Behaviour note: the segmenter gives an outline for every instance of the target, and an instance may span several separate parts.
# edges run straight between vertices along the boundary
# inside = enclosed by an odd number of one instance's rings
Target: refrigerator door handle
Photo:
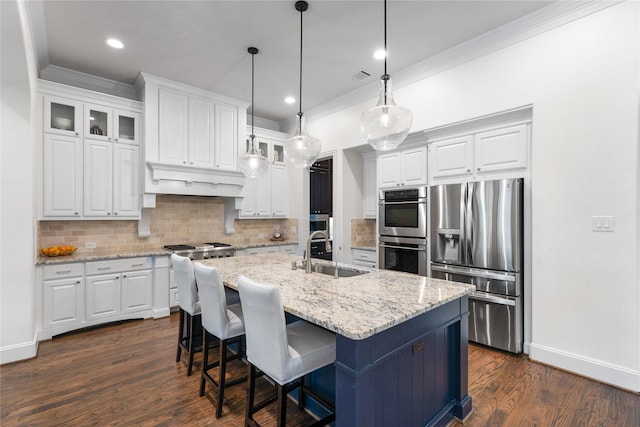
[[[504,305],[515,306],[516,302],[513,300],[499,297],[483,293],[473,292],[469,294],[469,298],[484,302],[499,304]]]
[[[455,274],[485,278],[499,280],[514,282],[516,281],[516,276],[513,274],[504,274],[462,267],[452,266],[446,266],[436,265],[432,264],[431,268],[433,271],[437,271],[451,274]]]
[[[463,197],[463,204],[462,208],[463,212],[464,228],[463,263],[468,265],[473,264],[473,245],[472,245],[474,236],[473,231],[473,220],[474,220],[472,208],[472,201],[474,185],[472,182],[465,185],[465,189]]]

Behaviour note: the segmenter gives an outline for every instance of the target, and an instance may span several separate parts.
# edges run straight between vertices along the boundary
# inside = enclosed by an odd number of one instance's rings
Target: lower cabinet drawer
[[[126,258],[115,260],[102,261],[86,262],[86,275],[92,275],[139,270],[148,269],[152,268],[152,257],[138,257],[136,258]]]
[[[69,263],[67,264],[57,264],[45,265],[42,270],[43,272],[43,280],[48,280],[65,278],[74,277],[80,277],[84,276],[84,263]]]

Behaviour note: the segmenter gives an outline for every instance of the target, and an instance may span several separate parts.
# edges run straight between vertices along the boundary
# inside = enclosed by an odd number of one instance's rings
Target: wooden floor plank
[[[39,344],[38,358],[0,366],[0,423],[3,427],[24,426],[197,426],[243,426],[246,390],[243,384],[226,389],[222,417],[216,421],[214,414],[215,395],[209,387],[203,399],[198,396],[200,378],[201,354],[196,355],[196,369],[191,377],[186,377],[186,364],[175,362],[178,317],[176,313],[164,319],[125,322],[57,337]],[[640,427],[640,396],[539,364],[533,363],[524,356],[516,356],[475,345],[469,345],[469,391],[473,399],[473,410],[464,427],[529,426],[587,427],[595,426]],[[288,402],[288,427],[308,424],[312,419],[307,413],[299,412],[293,402]],[[275,407],[257,414],[256,419],[267,426],[275,424]],[[261,378],[258,382],[259,398],[272,392],[272,386]],[[243,363],[233,363],[228,376],[246,374]],[[462,426],[462,422],[454,421],[451,426]],[[218,357],[215,349],[210,357]]]

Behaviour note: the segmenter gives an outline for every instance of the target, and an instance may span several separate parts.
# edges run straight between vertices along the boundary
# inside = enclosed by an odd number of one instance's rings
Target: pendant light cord
[[[251,98],[251,109],[252,107],[251,116],[251,132],[252,144],[253,146],[254,132],[254,64],[255,54],[252,54],[252,77]]]
[[[388,1],[384,0],[384,53],[385,51],[384,60],[384,73],[383,77],[384,87],[384,103],[386,106],[387,102],[388,81],[390,77],[387,72],[387,58],[388,54],[387,45],[387,2]]]
[[[300,14],[300,55],[299,78],[299,111],[298,115],[300,119],[300,133],[302,130],[302,115],[303,117],[302,108],[302,63],[303,57],[302,59],[303,47],[303,14],[304,10],[301,7]]]

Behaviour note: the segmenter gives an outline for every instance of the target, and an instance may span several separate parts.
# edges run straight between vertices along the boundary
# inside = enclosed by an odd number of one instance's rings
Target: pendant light
[[[257,148],[254,133],[254,59],[259,50],[254,47],[249,47],[248,51],[252,56],[252,85],[251,92],[252,96],[251,103],[251,127],[250,144],[247,148],[247,152],[238,158],[238,166],[247,178],[257,178],[264,174],[264,173],[268,167],[268,159],[264,156],[262,156]]]
[[[309,135],[306,131],[303,118],[302,105],[302,58],[303,22],[302,20],[303,12],[308,9],[308,3],[305,1],[296,1],[295,6],[296,10],[300,12],[300,68],[299,77],[300,81],[299,94],[299,111],[297,115],[295,133],[286,140],[284,144],[284,148],[285,156],[291,165],[301,168],[308,168],[315,162],[320,154],[321,146],[320,140]]]
[[[379,99],[377,105],[363,112],[360,119],[362,133],[365,139],[375,150],[382,151],[391,150],[401,144],[405,139],[411,128],[412,122],[412,113],[407,108],[396,105],[393,99],[391,89],[391,78],[387,71],[387,58],[388,54],[387,45],[387,2],[384,0],[384,73],[381,77],[381,85]]]

